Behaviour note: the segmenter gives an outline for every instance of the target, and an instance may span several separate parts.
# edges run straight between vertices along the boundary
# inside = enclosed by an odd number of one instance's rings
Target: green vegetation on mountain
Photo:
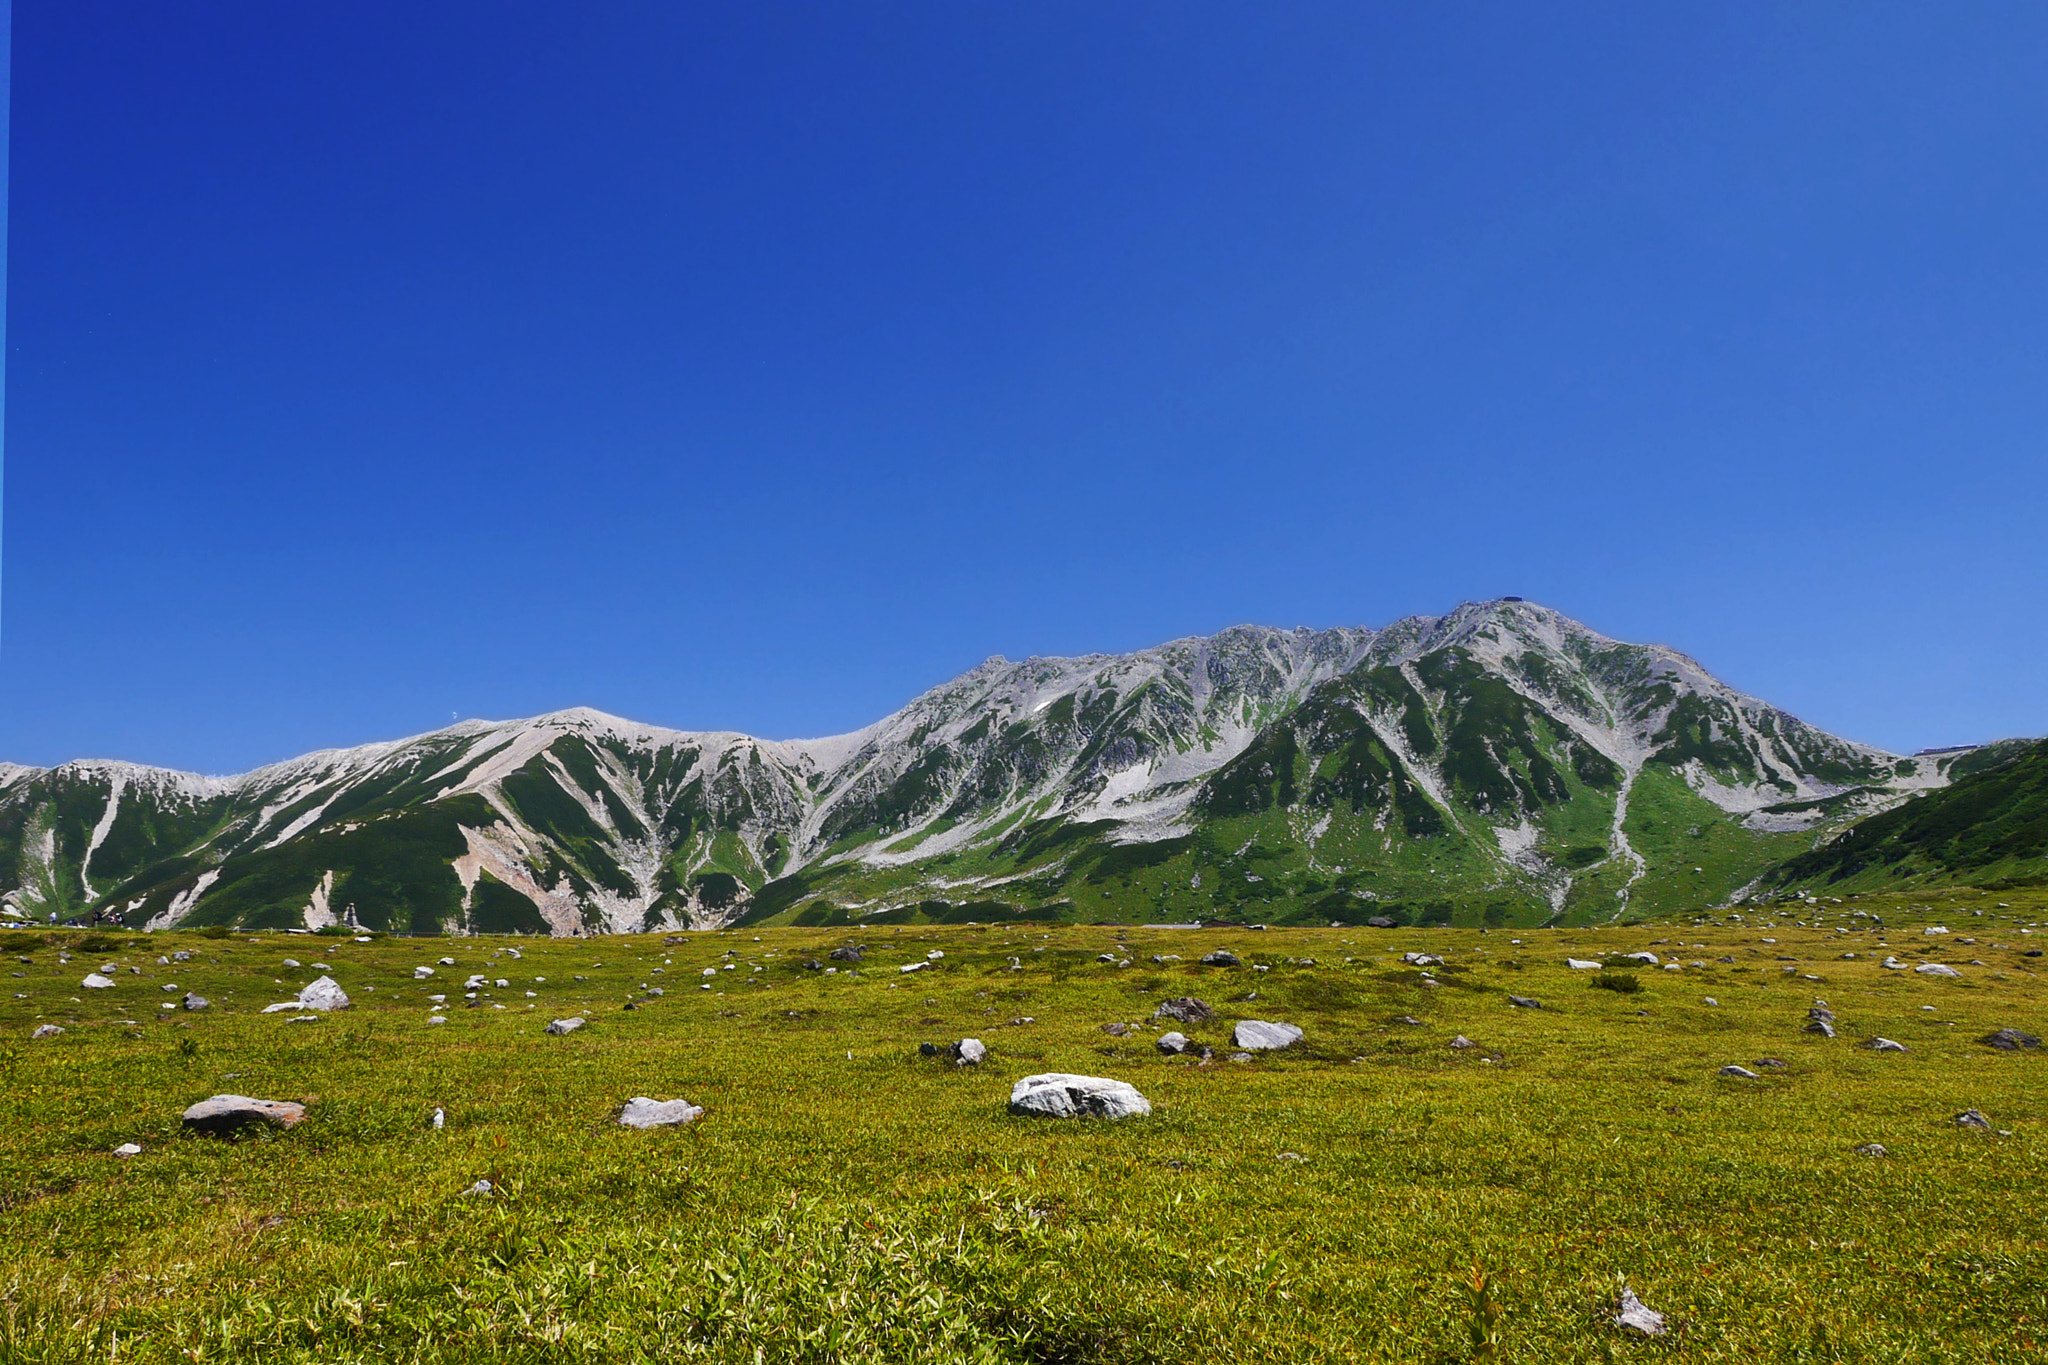
[[[2048,879],[2048,740],[2023,748],[1997,766],[1977,769],[1951,785],[1860,821],[1817,848],[1786,860],[1771,871],[1767,885],[1870,889],[1953,882],[1982,884],[2003,879]]]

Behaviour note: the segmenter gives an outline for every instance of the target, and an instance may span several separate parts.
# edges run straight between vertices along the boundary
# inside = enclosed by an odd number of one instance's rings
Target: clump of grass
[[[1591,978],[1589,984],[1592,988],[1606,990],[1627,995],[1636,994],[1642,990],[1641,982],[1633,972],[1601,971]]]

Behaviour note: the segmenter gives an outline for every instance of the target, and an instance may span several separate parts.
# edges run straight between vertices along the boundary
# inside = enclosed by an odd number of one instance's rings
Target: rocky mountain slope
[[[854,735],[798,742],[657,729],[582,709],[508,723],[469,722],[416,738],[316,754],[225,779],[92,760],[41,770],[0,765],[0,901],[13,917],[318,927],[343,922],[407,932],[517,931],[567,934],[802,919],[1073,917],[1089,919],[1446,920],[1512,924],[1717,901],[1845,822],[1945,782],[1963,754],[1908,759],[1835,738],[1727,687],[1672,649],[1615,642],[1538,605],[1507,599],[1373,629],[1233,629],[1128,655],[987,662]]]
[[[1873,891],[1904,889],[1929,884],[2048,883],[2048,742],[2007,742],[1977,751],[1972,770],[1957,773],[1952,786],[1862,820],[1771,870],[1759,883],[1759,890],[1810,889]]]

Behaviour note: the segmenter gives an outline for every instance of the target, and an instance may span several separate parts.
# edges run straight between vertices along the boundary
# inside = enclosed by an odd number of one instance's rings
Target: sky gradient
[[[1672,644],[1733,684],[1841,735],[1901,750],[2048,731],[2048,8],[2035,4],[1885,5],[543,4],[66,3],[18,14],[14,50],[0,760],[119,757],[216,773],[445,724],[587,705],[657,724],[791,737],[856,729],[987,656],[1125,651],[1234,624],[1374,625],[1509,593],[1547,603],[1614,637]]]

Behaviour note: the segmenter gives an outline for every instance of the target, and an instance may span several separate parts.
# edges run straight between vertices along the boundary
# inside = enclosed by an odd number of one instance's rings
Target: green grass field
[[[1040,926],[793,929],[605,940],[126,936],[88,952],[74,935],[0,934],[12,979],[0,1006],[0,1355],[9,1362],[574,1361],[2038,1361],[2048,1357],[2047,1054],[1997,1052],[1976,1040],[1998,1026],[2048,1035],[2046,895],[2022,892],[1849,902],[1623,928],[1186,931]],[[1128,1079],[1156,1112],[1116,1123],[1010,1117],[1010,1084],[1042,1070]],[[299,1127],[231,1142],[181,1133],[183,1107],[220,1091],[308,1103]],[[356,1003],[313,1024],[254,1013],[312,979],[324,961]],[[1638,993],[1595,989],[1563,960],[1648,949],[1696,967],[1633,967]],[[687,1129],[627,1132],[612,1117],[634,1095],[692,1100],[708,1112]],[[1250,1063],[1229,1061],[1229,1025],[1242,1017],[1298,1023],[1303,1042]],[[1647,1341],[1610,1323],[1623,1280],[1670,1320],[1670,1335]],[[1211,1025],[1150,1023],[1157,1002],[1190,993],[1217,1008]],[[990,1048],[980,1069],[918,1056],[918,1045],[972,1036]],[[1171,1026],[1216,1049],[1208,1065],[1159,1056],[1152,1039]],[[1498,1344],[1474,1344],[1473,1271],[1488,1275]],[[869,945],[859,974],[800,966],[847,941]],[[1956,980],[1882,969],[1885,953],[1954,963]],[[1800,1032],[1816,997],[1835,1010],[1840,1038]],[[465,1008],[461,982],[472,971],[508,981]],[[1406,950],[1442,954],[1434,985],[1400,959]],[[567,1037],[544,1036],[545,1021],[581,1012],[592,1023]],[[160,1009],[188,989],[215,1002],[202,1013]],[[1239,969],[1192,964],[1219,946],[1245,957]],[[80,978],[111,962],[117,987],[87,992]],[[447,993],[449,1022],[430,1026],[428,992]],[[1966,1108],[1982,1110],[1997,1133],[1956,1127]],[[1906,1043],[1904,1055],[1859,1048],[1872,1034]],[[1755,1081],[1716,1076],[1728,1062],[1761,1072]]]

